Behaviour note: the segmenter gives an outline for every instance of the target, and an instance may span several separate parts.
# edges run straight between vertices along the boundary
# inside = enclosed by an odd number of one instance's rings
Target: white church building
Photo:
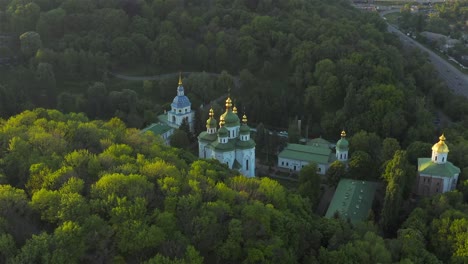
[[[194,112],[191,108],[191,103],[188,97],[184,93],[184,89],[182,81],[182,77],[183,76],[179,75],[179,80],[177,90],[177,94],[174,98],[171,104],[171,110],[157,117],[159,122],[151,124],[142,130],[142,134],[149,130],[153,133],[162,137],[166,145],[169,145],[170,138],[174,132],[174,130],[179,128],[185,119],[189,125],[190,131],[194,132]]]
[[[218,128],[213,109],[210,109],[209,116],[206,125],[207,130],[200,133],[198,137],[199,149],[199,157],[207,159],[212,158],[216,159],[222,163],[226,164],[231,169],[236,169],[245,176],[250,177],[255,177],[255,144],[254,140],[250,138],[250,128],[247,124],[247,117],[244,113],[242,120],[242,125],[237,114],[237,108],[232,106],[232,100],[228,97],[226,101],[226,111],[220,116],[219,129]]]

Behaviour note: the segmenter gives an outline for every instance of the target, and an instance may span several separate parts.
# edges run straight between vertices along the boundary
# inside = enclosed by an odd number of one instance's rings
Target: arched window
[[[444,162],[445,158],[443,156],[442,158],[442,162]]]
[[[249,170],[249,160],[246,160],[246,170]]]
[[[435,161],[437,161],[437,154],[435,157]]]

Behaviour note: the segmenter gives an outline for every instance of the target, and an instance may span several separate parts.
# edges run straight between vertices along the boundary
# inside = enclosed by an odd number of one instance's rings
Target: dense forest
[[[268,178],[248,178],[238,175],[217,161],[197,160],[187,152],[167,147],[151,133],[141,134],[137,129],[127,129],[122,121],[115,118],[108,121],[90,121],[82,114],[63,114],[56,110],[35,109],[12,117],[0,124],[0,144],[2,171],[0,190],[0,262],[5,263],[255,263],[437,263],[464,263],[467,255],[468,225],[467,193],[453,192],[424,200],[403,223],[393,238],[384,239],[371,214],[368,221],[354,226],[344,220],[320,218],[312,212],[312,193],[316,192],[319,185],[312,186],[306,181],[299,183],[299,193],[286,189],[275,181]],[[304,168],[306,178],[313,178],[316,169]],[[398,159],[394,158],[389,167],[396,166]]]
[[[402,46],[394,35],[386,32],[386,24],[377,14],[360,12],[343,0],[322,1],[317,0],[0,0],[0,117],[0,234],[0,262],[11,263],[399,263],[466,263],[468,256],[468,131],[468,104],[466,98],[454,96],[439,80],[424,54]],[[115,77],[114,73],[142,76],[163,75],[179,71],[195,73],[184,76],[184,86],[197,114],[197,131],[203,130],[207,114],[197,108],[230,91],[238,108],[247,113],[251,122],[259,128],[289,128],[289,134],[316,136],[334,139],[344,127],[350,136],[350,160],[347,172],[337,162],[330,170],[327,183],[334,187],[342,176],[383,182],[382,201],[362,224],[353,225],[339,218],[327,219],[314,214],[321,192],[320,179],[313,164],[302,170],[297,188],[287,188],[266,177],[247,179],[215,161],[198,160],[189,152],[164,146],[161,140],[149,134],[141,134],[138,129],[156,120],[156,115],[163,112],[176,94],[177,77],[149,81],[127,81]],[[450,150],[449,160],[462,169],[457,191],[415,201],[409,195],[415,176],[416,158],[429,156],[431,144],[441,132],[445,133]],[[275,138],[256,133],[257,152],[278,150],[269,146]],[[292,121],[304,120],[301,132]],[[223,108],[214,102],[216,116]]]
[[[184,83],[195,108],[226,92],[233,84],[232,75],[240,79],[240,88],[231,90],[239,109],[245,109],[252,123],[262,123],[275,127],[287,127],[290,120],[297,117],[307,124],[309,135],[334,137],[344,127],[352,134],[362,130],[398,139],[407,145],[416,140],[431,141],[434,135],[433,112],[441,108],[453,113],[453,121],[460,121],[464,116],[456,113],[467,112],[466,102],[457,104],[436,78],[424,56],[415,51],[402,49],[397,39],[386,31],[386,24],[377,14],[363,13],[353,8],[345,1],[240,0],[236,1],[184,1],[174,0],[134,1],[112,0],[107,1],[49,0],[5,0],[0,2],[2,32],[11,37],[10,45],[1,45],[2,57],[10,53],[13,61],[2,69],[0,114],[5,117],[36,107],[56,108],[65,112],[84,112],[91,118],[107,118],[117,116],[133,127],[138,128],[155,120],[155,115],[162,112],[175,94],[177,78],[143,82],[129,82],[113,78],[109,71],[135,73],[141,75],[154,75],[179,71],[192,71],[201,73],[190,75]],[[226,72],[216,79],[202,72]],[[199,124],[203,124],[207,113],[199,113]]]

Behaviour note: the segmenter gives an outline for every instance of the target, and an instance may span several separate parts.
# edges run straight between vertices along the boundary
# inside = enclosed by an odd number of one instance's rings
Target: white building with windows
[[[288,169],[292,171],[300,171],[305,166],[311,163],[315,163],[317,166],[318,173],[324,175],[333,161],[338,160],[345,163],[348,161],[349,155],[348,157],[349,144],[347,140],[345,131],[341,131],[341,139],[336,144],[336,151],[334,155],[327,141],[320,139],[315,141],[323,143],[316,143],[309,145],[293,144],[289,144],[278,154],[278,167]]]
[[[255,143],[250,137],[250,128],[247,124],[247,116],[244,114],[241,125],[237,112],[237,108],[232,106],[232,100],[228,97],[226,101],[226,111],[220,116],[219,129],[217,127],[217,122],[214,117],[214,112],[211,108],[206,125],[207,130],[200,133],[198,137],[199,149],[199,158],[214,158],[221,162],[226,164],[229,168],[238,170],[239,172],[248,177],[255,177]]]
[[[171,110],[162,115],[158,115],[158,122],[150,125],[142,130],[142,133],[149,131],[153,133],[162,137],[165,143],[165,144],[169,145],[170,139],[175,129],[178,129],[185,119],[187,122],[192,133],[194,129],[194,112],[191,108],[191,103],[187,96],[185,96],[184,92],[184,88],[182,84],[182,77],[180,74],[177,90],[177,94],[173,100],[171,104]]]
[[[181,76],[180,75],[178,84],[177,93],[171,104],[171,110],[167,114],[167,124],[174,128],[179,128],[183,121],[185,119],[189,125],[191,132],[194,128],[194,112],[191,108],[191,103],[187,96],[186,97],[184,93],[184,89]]]

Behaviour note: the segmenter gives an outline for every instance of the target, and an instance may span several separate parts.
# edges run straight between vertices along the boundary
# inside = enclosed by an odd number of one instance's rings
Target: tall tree
[[[21,49],[22,53],[28,58],[34,56],[38,49],[39,50],[42,46],[42,42],[39,34],[35,32],[31,31],[29,31],[20,35]]]
[[[319,201],[320,193],[320,189],[321,179],[317,172],[317,166],[315,163],[311,163],[311,164],[304,166],[299,173],[299,184],[298,191],[301,195],[301,196],[309,198],[311,204],[311,208],[315,208]]]
[[[336,187],[341,178],[345,175],[346,171],[346,169],[345,165],[341,162],[337,160],[330,164],[330,166],[326,173],[327,182],[328,186],[332,187]]]

